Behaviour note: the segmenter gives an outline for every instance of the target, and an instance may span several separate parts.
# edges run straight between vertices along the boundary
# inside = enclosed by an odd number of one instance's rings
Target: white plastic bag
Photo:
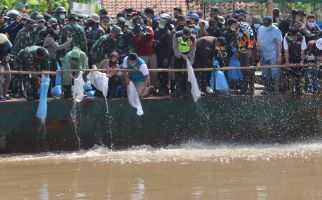
[[[198,85],[197,80],[194,73],[192,66],[188,58],[187,60],[187,65],[188,81],[190,82],[191,86],[191,93],[195,102],[197,102],[201,96],[201,92]]]
[[[91,83],[95,88],[102,92],[104,97],[107,97],[108,93],[108,89],[109,79],[106,75],[107,74],[97,71],[91,71],[88,76]]]
[[[84,88],[83,88],[85,84],[85,83],[82,76],[82,72],[81,71],[76,79],[74,79],[74,85],[72,86],[72,90],[74,101],[79,102],[81,102],[83,99],[85,95],[84,94]]]
[[[127,87],[127,94],[129,102],[131,106],[137,109],[137,115],[141,116],[142,115],[144,114],[143,111],[142,107],[141,102],[137,93],[136,88],[132,81],[131,80]]]

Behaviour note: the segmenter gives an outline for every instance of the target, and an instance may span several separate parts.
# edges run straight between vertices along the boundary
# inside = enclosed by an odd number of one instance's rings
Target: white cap
[[[163,19],[167,20],[171,20],[171,15],[167,13],[162,13],[161,15],[160,13],[160,18]]]

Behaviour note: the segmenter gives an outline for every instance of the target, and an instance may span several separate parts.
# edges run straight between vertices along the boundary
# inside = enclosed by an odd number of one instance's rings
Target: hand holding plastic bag
[[[89,75],[88,76],[92,85],[94,85],[96,89],[100,90],[103,94],[104,97],[107,97],[108,93],[108,89],[109,79],[106,75],[107,74],[97,71],[91,71]]]
[[[190,82],[191,86],[191,93],[195,102],[197,102],[201,96],[201,92],[198,85],[197,80],[195,76],[194,71],[190,62],[188,58],[186,61],[187,62],[187,66],[188,80]]]
[[[57,74],[55,77],[55,86],[51,88],[51,93],[53,96],[57,96],[58,97],[62,95],[62,89],[61,84],[62,86],[62,74]],[[60,71],[61,69],[61,68],[57,62],[57,71]]]
[[[238,83],[242,81],[243,80],[243,76],[241,70],[228,70],[228,81],[235,83]],[[230,58],[229,66],[232,67],[240,67],[240,63],[237,57],[236,56],[232,56],[231,60]]]
[[[84,94],[84,88],[83,88],[85,84],[85,83],[82,76],[82,72],[81,71],[76,79],[74,79],[74,85],[72,86],[72,90],[74,101],[79,102],[81,102],[83,99],[85,95]]]
[[[137,109],[137,110],[136,114],[140,116],[144,114],[142,107],[141,102],[137,93],[136,88],[132,81],[130,81],[127,87],[127,94],[129,102],[131,106]]]

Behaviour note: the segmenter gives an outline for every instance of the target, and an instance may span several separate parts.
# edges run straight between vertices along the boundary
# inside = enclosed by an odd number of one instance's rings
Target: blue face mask
[[[254,24],[254,28],[259,29],[259,27],[262,25],[260,24]]]
[[[65,18],[65,14],[60,14],[59,16],[61,20],[64,20]]]

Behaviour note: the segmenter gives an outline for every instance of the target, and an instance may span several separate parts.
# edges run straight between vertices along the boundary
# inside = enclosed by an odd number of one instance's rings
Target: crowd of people
[[[173,73],[163,72],[155,73],[148,70],[159,68],[186,68],[187,60],[196,68],[207,68],[228,66],[233,64],[242,67],[269,65],[314,64],[317,66],[281,68],[275,67],[263,69],[260,82],[264,85],[263,94],[295,93],[293,94],[319,93],[320,87],[320,75],[319,64],[322,60],[322,39],[321,24],[315,15],[307,14],[300,10],[294,10],[288,15],[282,17],[279,9],[274,9],[272,17],[251,16],[244,10],[236,10],[235,12],[222,14],[218,7],[212,7],[209,19],[204,19],[201,13],[193,11],[184,17],[181,8],[174,8],[172,13],[161,12],[157,14],[152,8],[147,8],[142,12],[127,8],[116,16],[109,16],[106,9],[101,9],[98,14],[93,14],[89,16],[72,14],[67,16],[67,10],[61,6],[57,6],[53,11],[42,14],[36,11],[25,11],[10,10],[0,16],[0,71],[7,71],[11,69],[26,71],[54,71],[59,70],[95,68],[108,70],[106,75],[109,79],[109,98],[126,96],[126,86],[131,80],[136,87],[139,96],[144,97],[150,95],[165,95],[180,96],[189,95],[191,86],[188,81],[186,72],[177,72]],[[31,100],[39,97],[40,75],[12,75],[6,74],[0,74],[0,101],[5,101],[13,97],[18,98],[24,97]],[[241,94],[254,94],[255,88],[255,71],[249,68],[245,70],[234,70],[240,73],[224,72],[229,85],[229,90]],[[201,92],[206,95],[220,93],[215,86],[211,87],[211,79],[216,78],[212,71],[195,72]],[[64,96],[68,98],[72,95],[71,88],[74,79],[78,77],[79,71],[63,73],[62,87]],[[128,72],[118,70],[119,68],[136,69]],[[54,75],[50,84],[55,85]],[[86,82],[86,73],[84,77]]]

